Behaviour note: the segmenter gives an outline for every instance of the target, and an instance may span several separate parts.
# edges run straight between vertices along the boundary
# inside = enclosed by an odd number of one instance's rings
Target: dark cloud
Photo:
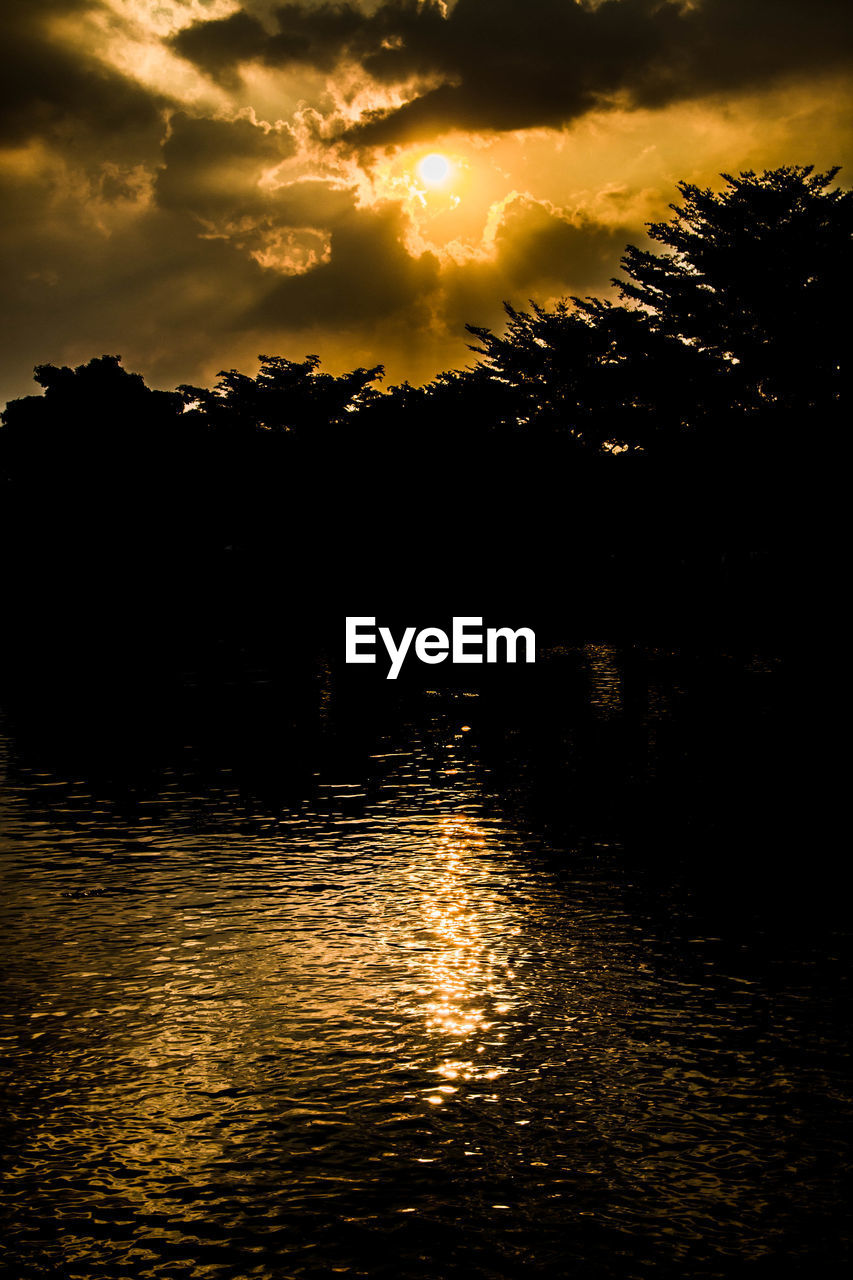
[[[604,225],[589,218],[572,218],[526,195],[516,195],[506,201],[495,231],[492,256],[487,260],[467,262],[444,269],[438,308],[447,335],[460,333],[464,321],[491,327],[500,326],[503,316],[501,299],[523,309],[532,297],[539,300],[606,293],[627,239],[642,239],[634,228],[624,225]]]
[[[238,11],[229,17],[198,23],[177,33],[171,42],[176,51],[217,80],[232,81],[235,68],[241,63],[263,58],[268,39],[264,26],[253,16],[243,11]]]
[[[329,182],[317,179],[303,179],[272,191],[270,197],[280,221],[290,226],[304,226],[331,227],[354,212],[355,194],[351,187],[340,187]]]
[[[244,12],[219,22],[197,24],[176,38],[178,51],[212,74],[221,75],[249,59],[284,67],[296,61],[326,70],[340,60],[356,60],[378,82],[391,85],[419,78],[435,85],[399,110],[375,115],[350,132],[353,141],[382,145],[426,137],[449,129],[502,130],[561,124],[617,98],[645,107],[723,91],[757,88],[785,76],[823,72],[852,62],[849,0],[705,0],[694,6],[679,0],[606,0],[594,5],[567,0],[461,0],[445,15],[437,0],[389,0],[369,14],[352,5],[286,5],[272,12],[269,29]]]
[[[160,132],[162,108],[166,100],[109,69],[91,52],[69,47],[50,35],[49,19],[58,15],[67,20],[90,6],[61,0],[5,0],[3,19],[3,40],[0,49],[0,141],[14,145],[36,135],[58,137],[82,130],[125,148],[135,134]]]
[[[499,130],[562,124],[616,99],[635,106],[663,106],[671,102],[733,90],[750,90],[795,73],[811,74],[851,62],[849,9],[843,0],[706,0],[690,10],[676,0],[608,0],[593,9],[559,0],[533,0],[521,7],[513,0],[460,0],[445,24],[445,41],[434,69],[444,82],[394,113],[374,117],[353,131],[353,137],[366,143],[387,143],[427,136],[451,128]],[[402,70],[425,71],[415,40],[407,39],[399,50],[385,49],[365,62],[374,75],[390,80]]]
[[[7,326],[3,352],[7,395],[26,388],[29,372],[37,361],[76,362],[102,352],[121,352],[131,364],[162,377],[164,385],[173,385],[215,350],[220,361],[233,341],[236,318],[265,285],[266,275],[257,263],[225,240],[199,238],[197,224],[182,214],[145,205],[104,234],[91,225],[89,208],[63,197],[50,173],[0,188],[0,206],[6,226],[0,226],[0,274],[3,280],[4,312],[15,320]]]
[[[266,203],[258,189],[258,183],[264,172],[295,152],[295,144],[289,130],[264,128],[247,119],[223,120],[195,117],[179,112],[170,121],[169,135],[163,146],[162,163],[156,185],[157,199],[162,208],[184,209],[204,218],[227,212],[233,216],[259,208]]]
[[[217,79],[230,79],[241,62],[259,61],[272,66],[286,67],[291,64],[308,65],[319,70],[331,70],[343,55],[365,61],[382,50],[384,41],[396,41],[402,28],[416,23],[421,40],[429,27],[442,21],[439,12],[431,3],[420,7],[416,0],[395,0],[394,4],[382,4],[371,15],[353,4],[293,4],[277,7],[268,17],[268,27],[254,15],[242,10],[224,19],[198,23],[176,34],[171,43],[177,52]]]
[[[417,310],[439,283],[439,263],[430,252],[414,259],[403,245],[405,222],[397,206],[377,209],[354,209],[332,229],[330,260],[304,275],[286,277],[273,284],[247,317],[249,324],[287,328],[324,322],[337,327],[362,326],[404,311],[407,324],[418,326]]]
[[[496,261],[502,279],[511,290],[555,285],[560,291],[581,294],[600,285],[619,260],[629,228],[621,226],[605,226],[587,218],[573,220],[528,197],[518,196],[507,205],[495,236]]]

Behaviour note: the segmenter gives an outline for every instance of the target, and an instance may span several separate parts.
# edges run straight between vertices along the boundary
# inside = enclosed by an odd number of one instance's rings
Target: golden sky
[[[719,173],[789,164],[843,165],[839,181],[850,185],[852,22],[848,0],[399,0],[279,4],[261,0],[5,0],[0,155],[4,337],[0,399],[31,392],[34,363],[78,363],[112,352],[155,386],[212,382],[223,367],[254,373],[259,352],[297,359],[316,352],[331,372],[384,362],[390,382],[419,381],[469,362],[464,323],[500,326],[503,298],[517,305],[608,291],[626,243],[641,241],[645,222],[666,216],[679,179],[715,186]]]

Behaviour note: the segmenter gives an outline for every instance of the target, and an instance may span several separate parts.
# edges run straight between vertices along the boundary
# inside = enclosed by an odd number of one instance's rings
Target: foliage
[[[617,283],[623,298],[648,310],[652,330],[681,339],[727,364],[734,402],[751,407],[780,401],[794,407],[829,406],[842,392],[842,367],[848,343],[839,319],[851,284],[853,213],[853,192],[831,187],[838,168],[817,174],[808,166],[781,168],[758,175],[749,170],[736,177],[723,175],[727,186],[720,194],[684,182],[678,185],[684,202],[671,206],[674,218],[649,226],[650,239],[666,247],[664,254],[630,246],[621,262],[628,279]]]
[[[188,408],[215,426],[240,427],[252,426],[274,431],[301,433],[339,427],[349,423],[351,415],[364,407],[376,393],[372,385],[384,374],[382,365],[369,369],[359,368],[340,377],[317,372],[321,360],[315,355],[309,355],[301,363],[278,357],[261,355],[259,374],[253,379],[234,370],[220,373],[216,388],[212,391],[187,385],[178,388]]]
[[[488,329],[469,327],[480,343],[472,349],[484,357],[482,366],[490,380],[503,386],[514,403],[517,425],[568,435],[578,446],[613,452],[636,450],[669,441],[677,431],[693,428],[708,409],[717,365],[653,325],[645,314],[596,300],[572,299],[549,311],[533,303],[531,313],[518,311],[505,303],[509,323],[503,336],[496,336]]]
[[[43,392],[8,404],[0,433],[0,483],[12,611],[35,652],[63,618],[88,617],[87,643],[97,655],[111,638],[193,666],[199,650],[244,661],[246,620],[253,617],[257,649],[273,643],[270,617],[365,611],[376,600],[411,589],[416,617],[431,589],[466,613],[515,590],[577,618],[622,619],[630,629],[682,616],[688,599],[704,633],[726,600],[737,615],[766,616],[768,592],[790,612],[792,568],[808,544],[828,441],[841,421],[847,343],[841,319],[850,290],[851,193],[830,188],[835,173],[789,168],[760,175],[742,174],[717,195],[684,183],[672,220],[650,227],[652,249],[628,248],[620,301],[570,298],[554,307],[508,308],[505,331],[470,327],[476,362],[419,388],[404,384],[379,393],[380,365],[335,376],[319,371],[319,360],[261,356],[257,377],[223,371],[215,387],[154,391],[109,355],[72,368],[44,364],[35,371]]]

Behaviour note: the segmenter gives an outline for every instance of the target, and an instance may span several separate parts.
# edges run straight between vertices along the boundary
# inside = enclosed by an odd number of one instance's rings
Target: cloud
[[[461,334],[464,321],[492,327],[499,326],[503,318],[502,299],[522,308],[534,297],[540,303],[564,297],[606,293],[628,237],[637,239],[636,230],[614,222],[604,225],[585,213],[571,214],[527,193],[514,192],[491,208],[478,254],[445,267],[435,305],[436,321],[448,336]]]
[[[296,146],[292,133],[284,126],[277,129],[261,126],[246,117],[231,120],[196,117],[178,112],[170,119],[169,132],[162,149],[162,162],[156,184],[157,201],[162,208],[182,209],[202,217],[252,211],[266,203],[259,185],[264,174],[295,152]]]
[[[413,258],[404,246],[406,224],[399,208],[391,205],[374,209],[353,209],[338,221],[330,235],[329,260],[309,273],[275,281],[246,318],[253,325],[272,325],[285,328],[322,322],[340,328],[366,325],[405,312],[406,322],[416,329],[423,321],[423,315],[417,315],[438,283],[439,263],[429,251]]]
[[[713,183],[716,171],[776,163],[844,161],[843,81],[827,78],[847,55],[838,4],[723,0],[609,0],[581,5],[562,0],[460,0],[446,9],[432,0],[365,0],[340,4],[251,0],[227,17],[228,0],[151,7],[137,0],[6,0],[0,135],[0,269],[9,334],[4,345],[5,395],[26,392],[36,362],[76,363],[115,350],[159,386],[205,381],[267,349],[296,358],[315,350],[335,369],[385,361],[392,379],[424,379],[466,357],[464,323],[500,325],[503,297],[516,304],[606,291],[626,242],[638,240],[645,219],[664,216],[678,177]],[[417,146],[380,155],[369,146],[422,136],[458,159],[452,190],[424,194],[417,184]],[[779,78],[810,68],[815,87],[793,87]],[[772,81],[774,93],[746,96],[737,86]],[[443,140],[440,132],[464,124],[468,131]],[[521,134],[513,131],[530,122],[547,127]],[[682,96],[694,104],[658,108]],[[724,89],[716,103],[701,97]]]
[[[227,17],[194,24],[175,35],[170,42],[176,51],[215,79],[233,83],[235,69],[240,63],[263,59],[268,39],[264,26],[253,16],[239,9],[237,12]]]
[[[358,63],[374,82],[388,86],[430,80],[432,87],[398,108],[373,112],[349,130],[350,141],[365,145],[389,145],[425,138],[453,129],[499,131],[562,125],[610,101],[649,106],[772,83],[781,77],[829,72],[851,65],[848,0],[654,0],[600,0],[586,3],[558,0],[459,0],[449,11],[437,0],[389,0],[368,14],[352,4],[287,4],[273,11],[266,25],[243,11],[219,22],[198,23],[176,36],[175,47],[211,75],[233,74],[242,62],[253,61],[284,68],[297,62],[327,71],[339,64]]]
[[[600,286],[607,273],[612,275],[630,230],[625,226],[603,225],[588,217],[573,217],[530,196],[513,193],[503,204],[494,234],[495,262],[505,286],[515,290],[544,286],[580,294]]]
[[[293,64],[307,65],[328,72],[344,59],[367,62],[389,42],[393,44],[401,39],[404,31],[416,28],[422,41],[427,30],[443,20],[440,9],[430,0],[424,5],[415,0],[393,0],[392,4],[382,4],[370,13],[354,4],[287,4],[274,9],[265,22],[243,9],[228,17],[207,22],[198,22],[176,34],[171,43],[177,52],[214,77],[230,77],[241,63],[259,61],[271,66],[285,68]]]
[[[151,137],[160,130],[162,108],[168,99],[152,93],[105,65],[94,52],[71,47],[53,31],[55,22],[72,19],[89,9],[81,0],[8,0],[4,6],[4,36],[0,52],[0,145],[16,144],[35,136],[67,137],[69,130],[84,131],[98,137],[107,148],[126,148],[130,139],[143,133]]]

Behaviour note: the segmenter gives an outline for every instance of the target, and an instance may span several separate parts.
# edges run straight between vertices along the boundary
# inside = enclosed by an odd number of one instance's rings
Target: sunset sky
[[[469,361],[464,324],[500,325],[502,298],[517,304],[607,291],[626,243],[642,239],[644,222],[665,216],[679,178],[715,186],[719,172],[790,164],[843,165],[840,181],[850,186],[853,37],[849,0],[406,0],[281,4],[257,0],[6,0],[2,22],[2,264],[4,332],[0,400],[32,391],[31,367],[42,362],[78,363],[101,353],[118,353],[154,386],[212,382],[223,367],[255,373],[259,352],[299,359],[315,351],[330,371],[384,362],[390,382],[420,381]]]

